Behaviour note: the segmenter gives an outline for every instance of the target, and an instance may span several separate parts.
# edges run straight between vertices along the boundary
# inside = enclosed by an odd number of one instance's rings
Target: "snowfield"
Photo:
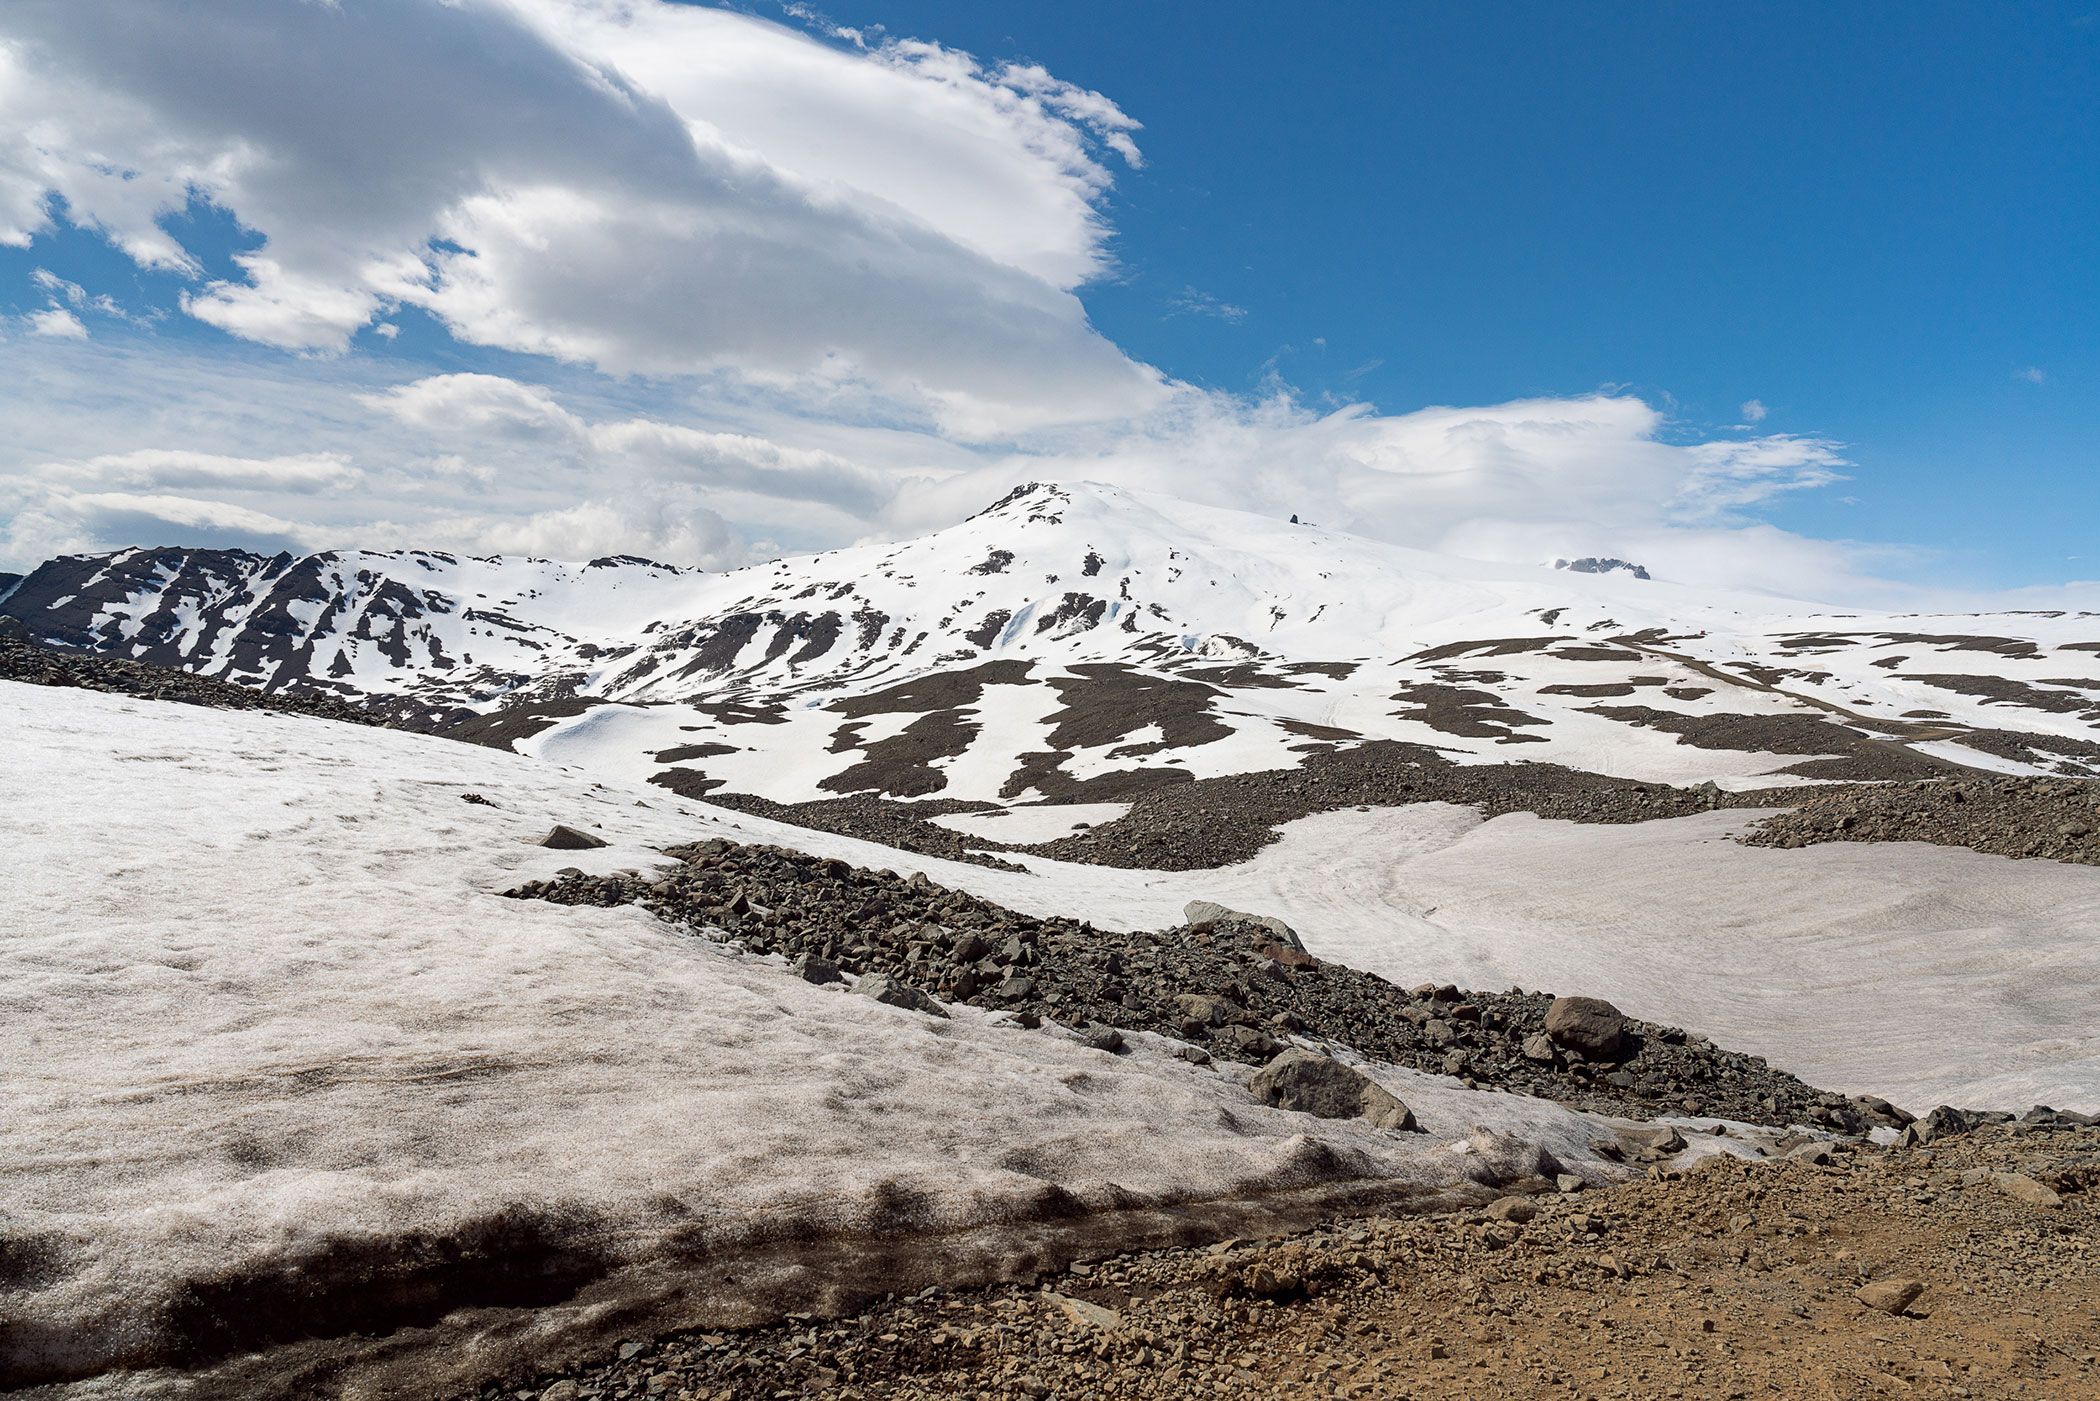
[[[942,1021],[798,981],[782,967],[670,929],[644,913],[507,901],[497,891],[572,863],[605,870],[648,863],[653,847],[712,834],[773,841],[949,880],[991,874],[688,805],[648,786],[595,782],[519,756],[397,732],[0,682],[12,743],[0,786],[7,922],[0,939],[0,1241],[13,1268],[0,1281],[0,1380],[72,1382],[77,1395],[227,1394],[347,1366],[324,1340],[279,1349],[287,1363],[244,1356],[281,1338],[393,1332],[379,1353],[426,1389],[508,1351],[536,1356],[670,1322],[738,1318],[856,1287],[1001,1270],[1074,1247],[1089,1213],[1115,1212],[1128,1241],[1160,1207],[1201,1214],[1373,1179],[1418,1195],[1483,1192],[1477,1181],[1524,1159],[1511,1134],[1596,1177],[1616,1170],[1588,1149],[1603,1120],[1382,1067],[1374,1073],[1414,1107],[1430,1133],[1405,1136],[1263,1108],[1244,1091],[1244,1070],[1191,1067],[1150,1037],[1120,1058],[964,1008]],[[613,845],[579,854],[531,845],[555,820],[599,830]],[[1097,872],[1027,877],[1067,898]],[[216,1372],[136,1371],[178,1357]],[[939,1238],[932,1265],[897,1240]],[[467,1305],[544,1305],[526,1314],[458,1309]]]
[[[2100,612],[2061,609],[1937,614],[1862,613],[1760,594],[1695,589],[1663,580],[1469,561],[1097,483],[1035,484],[953,526],[907,542],[868,544],[714,574],[621,557],[582,563],[409,551],[266,556],[224,550],[131,550],[47,561],[0,604],[37,638],[241,682],[379,702],[390,713],[456,720],[513,702],[558,702],[519,748],[603,775],[641,779],[668,772],[787,804],[861,791],[995,803],[1129,797],[1131,783],[1298,767],[1308,753],[1373,738],[1433,747],[1458,764],[1542,760],[1636,781],[1746,789],[1812,779],[1972,770],[2100,774]],[[927,715],[947,717],[910,742],[898,737]]]

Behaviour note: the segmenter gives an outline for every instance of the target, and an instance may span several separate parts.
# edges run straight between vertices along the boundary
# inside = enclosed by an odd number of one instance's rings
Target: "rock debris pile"
[[[1825,842],[1923,841],[2016,858],[2100,864],[2100,781],[2060,778],[1982,777],[1880,786],[1856,785],[1822,794],[1812,790],[1791,797],[1799,805],[1761,824],[1742,839],[1749,845],[1790,848]]]
[[[1822,1093],[1755,1057],[1726,1050],[1693,1033],[1622,1017],[1605,1002],[1566,1000],[1535,992],[1476,993],[1430,983],[1406,990],[1371,974],[1311,958],[1278,934],[1277,922],[1226,912],[1164,931],[1110,932],[1076,920],[1031,917],[932,882],[777,848],[715,839],[666,850],[677,864],[651,874],[562,874],[515,888],[514,897],[609,907],[633,902],[704,935],[723,934],[745,950],[783,956],[816,980],[848,973],[944,1001],[1015,1014],[1024,1026],[1052,1021],[1105,1041],[1116,1031],[1152,1031],[1190,1043],[1188,1054],[1265,1065],[1297,1038],[1345,1047],[1362,1057],[1613,1113],[1707,1115],[1775,1125],[1818,1124],[1851,1134],[1904,1122],[1885,1106]]]
[[[253,687],[203,678],[181,670],[96,654],[65,651],[39,646],[0,630],[0,680],[82,689],[226,709],[267,710],[367,725],[384,725],[384,716],[361,705],[320,696],[265,692]]]

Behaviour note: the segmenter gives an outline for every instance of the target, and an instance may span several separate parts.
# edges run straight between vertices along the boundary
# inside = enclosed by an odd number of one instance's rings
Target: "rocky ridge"
[[[93,653],[73,652],[34,645],[0,630],[0,679],[47,686],[77,688],[223,709],[272,711],[365,725],[385,725],[386,717],[369,706],[322,696],[263,692],[252,687],[204,678],[186,671]]]
[[[881,976],[936,998],[1012,1013],[1028,1026],[1052,1020],[1114,1048],[1122,1031],[1150,1031],[1188,1041],[1191,1055],[1265,1064],[1297,1039],[1339,1046],[1365,1058],[1635,1117],[1706,1115],[1776,1125],[1815,1123],[1850,1134],[1906,1119],[1886,1105],[1820,1092],[1758,1058],[1721,1049],[1693,1032],[1626,1019],[1609,1048],[1548,1034],[1555,997],[1540,992],[1464,992],[1449,985],[1403,989],[1373,975],[1308,957],[1254,919],[1214,919],[1161,931],[1113,933],[1079,921],[1028,916],[935,883],[778,848],[714,839],[666,850],[676,865],[653,873],[565,874],[514,888],[512,896],[583,905],[637,904],[702,935],[727,937],[748,951],[785,956],[808,976]]]
[[[1788,848],[1827,842],[1923,841],[2020,859],[2042,859],[2100,865],[2100,781],[2052,778],[1978,777],[1884,786],[1855,785],[1828,792],[1809,790],[1789,794],[1791,810],[1764,821],[1742,838],[1749,845]]]

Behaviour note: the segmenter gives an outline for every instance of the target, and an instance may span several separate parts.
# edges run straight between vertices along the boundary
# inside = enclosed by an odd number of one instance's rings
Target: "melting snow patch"
[[[1148,1044],[1117,1057],[962,1007],[940,1020],[797,980],[775,960],[741,956],[639,912],[508,901],[498,891],[574,859],[600,871],[648,863],[659,844],[751,830],[637,785],[591,782],[517,756],[390,731],[0,683],[16,725],[0,819],[11,919],[0,939],[0,1120],[0,1241],[11,1264],[0,1387],[166,1364],[202,1365],[296,1340],[426,1329],[432,1356],[487,1358],[457,1332],[486,1317],[465,1306],[530,1307],[573,1328],[691,1321],[736,1260],[757,1260],[717,1316],[745,1317],[789,1276],[844,1289],[909,1252],[877,1243],[931,1238],[982,1274],[1046,1258],[1046,1233],[1153,1209],[1376,1185],[1425,1195],[1483,1190],[1439,1140],[1267,1109],[1233,1075],[1195,1068]],[[1446,1088],[1424,1092],[1427,1121],[1458,1127],[1516,1113],[1546,1117],[1556,1153],[1580,1157],[1589,1131],[1552,1106]],[[586,826],[612,845],[580,854],[529,845],[553,820]],[[182,1394],[182,1373],[128,1374],[125,1395]]]

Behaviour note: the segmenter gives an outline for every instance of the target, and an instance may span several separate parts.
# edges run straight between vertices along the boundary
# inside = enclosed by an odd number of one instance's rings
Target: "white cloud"
[[[501,436],[525,443],[531,452],[563,455],[590,469],[721,492],[819,504],[862,519],[885,507],[897,484],[882,474],[825,451],[787,447],[753,434],[711,431],[646,417],[590,422],[569,411],[544,389],[488,374],[454,374],[427,378],[363,398],[365,403],[400,422],[436,435],[485,441]]]
[[[2045,371],[2037,366],[2030,365],[2016,371],[2014,377],[2023,381],[2037,385],[2045,383],[2048,377]]]
[[[321,547],[324,536],[310,527],[256,509],[209,499],[154,493],[112,492],[78,492],[60,487],[44,492],[32,505],[11,514],[0,528],[0,558],[39,560],[60,554],[157,545],[171,541],[206,540],[215,545],[272,553],[284,550],[301,552]]]
[[[1608,554],[1636,559],[1679,581],[1765,588],[1798,596],[1847,596],[1875,586],[1855,564],[1861,552],[1765,528],[1743,513],[1776,496],[1835,480],[1844,459],[1835,443],[1786,435],[1686,444],[1666,442],[1663,413],[1638,398],[1621,395],[1526,400],[1481,408],[1431,408],[1388,417],[1363,404],[1320,415],[1282,394],[1258,402],[1184,390],[1171,411],[1102,435],[1078,435],[1035,454],[1007,456],[900,499],[887,522],[894,533],[908,533],[961,516],[1006,484],[1036,476],[1097,479],[1220,505],[1303,518],[1404,545],[1523,565],[1560,555]]]
[[[24,319],[32,335],[85,340],[90,333],[79,317],[69,310],[58,307],[52,307],[27,314]]]
[[[1785,435],[1676,444],[1664,414],[1635,397],[1604,395],[1381,415],[1363,404],[1320,414],[1282,394],[1256,401],[1182,387],[1165,410],[1122,422],[1036,435],[1020,448],[986,451],[907,429],[808,418],[787,408],[713,398],[611,397],[593,376],[553,387],[487,374],[433,375],[400,384],[341,382],[373,364],[273,358],[259,351],[199,364],[163,342],[0,346],[0,374],[24,391],[0,402],[0,522],[14,510],[28,522],[0,543],[0,567],[21,567],[62,536],[64,549],[115,548],[146,529],[137,512],[120,520],[64,502],[67,493],[123,486],[137,494],[234,501],[275,518],[275,538],[317,546],[407,546],[570,556],[624,552],[716,567],[859,539],[902,536],[952,523],[1026,478],[1096,479],[1279,516],[1294,514],[1392,542],[1527,565],[1558,555],[1610,554],[1639,560],[1666,578],[1848,600],[1886,595],[1869,568],[1912,562],[1778,532],[1755,521],[1758,504],[1831,478],[1843,467],[1835,444]],[[185,522],[164,511],[160,543],[233,543],[264,538],[257,523],[208,513]],[[359,473],[355,491],[313,489],[335,470]]]
[[[942,45],[855,33],[841,49],[740,13],[655,0],[227,0],[193,8],[14,0],[0,10],[0,243],[31,245],[64,213],[142,265],[189,278],[188,312],[250,343],[232,351],[125,331],[88,342],[80,313],[124,315],[112,301],[41,269],[40,343],[1,342],[0,566],[137,541],[640,554],[709,565],[946,525],[1025,477],[1092,478],[1335,525],[1399,543],[1521,563],[1588,553],[1637,558],[1665,577],[1845,598],[1872,591],[1873,551],[1786,534],[1756,518],[1775,498],[1838,480],[1841,449],[1815,437],[1755,432],[1766,407],[1745,401],[1741,436],[1690,443],[1653,403],[1617,392],[1385,415],[1365,403],[1309,410],[1273,375],[1256,398],[1201,391],[1133,361],[1091,327],[1075,289],[1113,269],[1103,201],[1119,173],[1141,166],[1137,123],[1111,100],[1028,64],[989,65]],[[433,315],[461,341],[545,357],[506,374],[401,372],[401,348],[324,358],[398,335],[403,308]],[[200,199],[253,234],[232,278],[213,279],[165,220]],[[1173,310],[1239,321],[1247,312],[1190,286]]]
[[[163,492],[192,489],[300,494],[344,489],[358,484],[362,476],[340,452],[258,459],[181,450],[142,449],[124,453],[103,455],[75,463],[49,464],[42,475],[72,486],[94,484]]]
[[[743,14],[651,0],[368,0],[337,7],[236,0],[198,9],[81,6],[65,0],[18,0],[0,19],[0,238],[20,243],[50,225],[49,196],[144,265],[196,273],[200,262],[160,221],[196,196],[227,210],[266,241],[236,258],[242,277],[204,283],[184,299],[189,313],[240,336],[287,348],[333,352],[396,304],[426,307],[463,340],[654,376],[728,371],[819,398],[867,387],[957,433],[994,438],[1044,422],[1123,417],[1159,400],[1160,378],[1095,333],[1071,289],[1105,267],[1104,149],[1134,162],[1133,123],[1106,100],[1025,68],[988,71],[965,54],[919,43],[848,53]]]

